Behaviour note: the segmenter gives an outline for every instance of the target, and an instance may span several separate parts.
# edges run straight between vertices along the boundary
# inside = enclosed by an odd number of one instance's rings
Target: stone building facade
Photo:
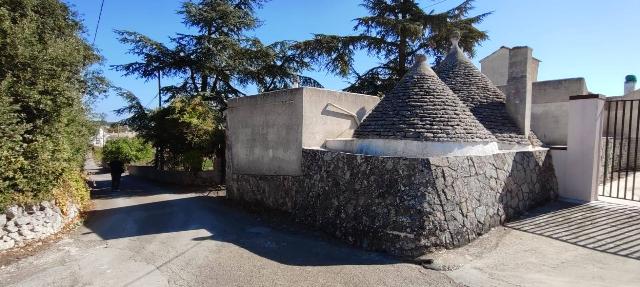
[[[307,224],[352,244],[368,249],[382,251],[401,256],[416,256],[442,248],[451,248],[461,246],[529,209],[553,199],[557,196],[557,184],[549,151],[511,152],[482,156],[422,158],[384,157],[362,155],[314,149],[304,149],[302,153],[302,175],[289,176],[235,174],[229,165],[227,176],[227,194],[230,198],[251,206],[261,206],[290,213],[297,221]]]
[[[418,256],[437,249],[461,246],[501,224],[518,216],[530,208],[556,198],[558,185],[549,150],[541,147],[527,129],[523,129],[508,111],[509,95],[505,95],[468,62],[455,40],[446,66],[437,67],[438,74],[426,65],[426,58],[417,58],[413,67],[390,93],[378,103],[368,96],[312,89],[289,90],[231,100],[227,114],[227,195],[235,201],[290,213],[296,220],[324,231],[352,244],[401,256]],[[530,101],[511,108],[527,111]],[[526,113],[517,113],[527,123]]]

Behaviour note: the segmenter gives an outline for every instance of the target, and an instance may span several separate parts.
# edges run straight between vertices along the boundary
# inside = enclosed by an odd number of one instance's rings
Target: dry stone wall
[[[463,245],[496,226],[516,217],[530,208],[555,198],[557,193],[557,183],[549,152],[545,151],[503,153],[485,156],[424,158],[379,157],[318,150],[304,149],[303,154],[303,176],[262,176],[229,174],[228,195],[233,199],[250,204],[264,206],[289,212],[299,221],[315,227],[355,245],[374,250],[382,250],[400,256],[416,256],[441,248],[451,248]]]
[[[0,251],[24,245],[30,241],[41,239],[56,233],[60,231],[65,225],[76,218],[79,214],[79,210],[76,205],[68,204],[66,216],[53,202],[44,201],[43,203],[28,206],[25,208],[18,206],[12,206],[6,209],[4,214],[0,214]]]
[[[640,141],[636,138],[616,138],[614,147],[614,141],[612,137],[606,138],[606,137],[601,138],[600,153],[600,163],[601,173],[604,169],[605,163],[605,154],[607,158],[606,163],[608,172],[629,171],[640,170],[640,155],[636,155],[636,149],[640,154],[640,146],[636,148],[636,143],[640,143]]]

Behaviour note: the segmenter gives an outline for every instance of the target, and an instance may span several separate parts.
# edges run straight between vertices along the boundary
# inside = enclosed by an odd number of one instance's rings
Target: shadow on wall
[[[505,226],[518,230],[562,241],[574,245],[597,251],[633,259],[640,260],[640,208],[602,202],[596,202],[580,205],[559,202],[535,210],[526,218],[508,224]]]
[[[354,116],[330,104],[327,104],[322,111],[320,115],[333,117],[352,121],[349,129],[355,129],[359,126],[354,120]],[[363,120],[367,113],[367,111],[365,108],[361,108],[354,113],[360,122]]]
[[[322,236],[308,232],[300,232],[298,225],[295,232],[287,229],[286,225],[267,224],[256,216],[241,212],[228,205],[227,201],[219,197],[201,196],[194,196],[163,201],[92,211],[88,213],[88,217],[84,224],[94,233],[105,240],[121,239],[139,236],[195,230],[207,230],[211,236],[193,238],[194,241],[214,240],[233,244],[257,255],[286,265],[307,266],[396,264],[398,261],[379,253],[362,251],[337,242],[322,240]],[[152,185],[145,186],[143,182],[124,184],[121,192],[113,193],[104,188],[110,181],[97,182],[98,188],[94,190],[95,198],[140,197],[157,194],[149,191]]]

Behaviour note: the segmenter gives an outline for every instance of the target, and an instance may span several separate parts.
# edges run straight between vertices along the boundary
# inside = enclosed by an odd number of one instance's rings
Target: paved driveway
[[[92,177],[98,186],[93,192],[95,207],[84,224],[65,239],[32,256],[0,269],[0,285],[31,286],[287,286],[457,286],[446,275],[411,264],[402,263],[380,254],[362,251],[322,237],[318,234],[302,232],[284,223],[267,222],[262,218],[231,207],[221,199],[194,193],[183,193],[174,188],[162,187],[130,177],[123,178],[122,192],[114,193],[108,191],[109,175],[97,174]]]

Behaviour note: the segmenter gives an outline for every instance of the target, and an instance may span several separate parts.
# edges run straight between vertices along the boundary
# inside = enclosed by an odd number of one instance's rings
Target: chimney
[[[635,75],[628,75],[625,77],[624,90],[624,94],[622,95],[626,95],[635,91],[635,86],[637,82],[637,79]]]
[[[506,89],[506,101],[507,111],[514,120],[524,136],[528,137],[531,129],[531,116],[532,94],[534,76],[531,71],[534,69],[534,60],[532,54],[532,49],[526,46],[521,47],[515,47],[510,50],[509,55],[508,77]]]

